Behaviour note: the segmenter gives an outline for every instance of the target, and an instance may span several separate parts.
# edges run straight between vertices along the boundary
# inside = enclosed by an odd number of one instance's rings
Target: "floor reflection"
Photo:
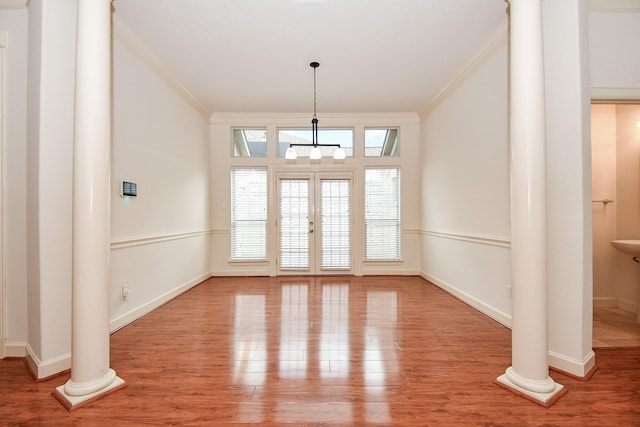
[[[260,385],[265,382],[267,369],[268,351],[266,344],[266,324],[265,311],[266,295],[236,295],[235,299],[233,331],[233,365],[232,384]]]
[[[255,423],[284,421],[296,423],[313,423],[325,420],[330,412],[332,422],[349,423],[356,419],[374,423],[391,421],[391,409],[387,401],[388,387],[398,387],[404,379],[399,369],[397,337],[399,297],[395,290],[368,289],[362,282],[354,285],[352,280],[310,277],[273,280],[269,286],[252,289],[252,294],[238,294],[233,297],[233,371],[230,376],[229,386],[252,386],[252,399],[238,404],[238,420]],[[332,387],[342,396],[353,394],[353,398],[338,402],[330,391]],[[309,400],[296,401],[301,393]],[[320,394],[308,393],[315,389]]]
[[[349,316],[349,284],[322,284],[322,301],[320,343],[318,358],[319,362],[325,362],[320,365],[320,378],[348,378],[350,369]]]
[[[363,374],[368,400],[375,400],[367,403],[366,417],[368,421],[386,422],[390,420],[390,411],[385,397],[388,374],[398,374],[396,326],[398,317],[397,292],[393,291],[367,291],[366,322],[363,332],[363,339],[365,343],[363,359]],[[375,402],[378,398],[381,402]]]
[[[309,326],[308,311],[308,284],[291,284],[282,286],[281,292],[280,327],[280,334],[278,366],[279,377],[283,379],[304,379],[307,375],[307,360],[306,356],[308,343],[308,330]]]

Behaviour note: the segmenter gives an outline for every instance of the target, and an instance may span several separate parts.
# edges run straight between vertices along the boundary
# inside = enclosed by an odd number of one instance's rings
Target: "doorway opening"
[[[640,239],[640,134],[640,103],[593,103],[591,109],[592,188],[593,264],[593,347],[628,346],[640,346],[640,267],[640,263],[634,262],[634,255],[622,252],[610,243],[615,240]]]

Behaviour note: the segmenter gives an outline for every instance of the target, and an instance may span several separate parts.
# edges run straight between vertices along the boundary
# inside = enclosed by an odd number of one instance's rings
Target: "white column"
[[[547,319],[547,274],[546,203],[546,139],[542,23],[541,0],[510,0],[510,133],[511,155],[511,250],[512,272],[512,365],[498,378],[498,382],[544,405],[553,403],[553,398],[564,388],[549,378]]]
[[[110,240],[110,208],[111,78],[111,0],[106,0],[78,1],[76,64],[73,200],[72,337],[72,349],[71,378],[67,383],[57,388],[54,394],[67,409],[73,409],[79,405],[123,386],[124,382],[109,366],[109,332],[108,291]]]

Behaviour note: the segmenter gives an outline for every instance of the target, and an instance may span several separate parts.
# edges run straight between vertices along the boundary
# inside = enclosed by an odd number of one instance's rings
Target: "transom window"
[[[267,145],[266,128],[232,128],[233,152],[233,157],[267,157]]]
[[[339,144],[344,150],[347,157],[353,157],[353,129],[318,129],[318,144]],[[292,144],[312,144],[312,134],[311,129],[297,129],[291,128],[287,129],[283,128],[278,130],[278,157],[285,157],[286,149]],[[298,157],[308,157],[311,147],[301,146],[295,146]],[[322,157],[333,157],[336,147],[326,147],[320,146]]]
[[[365,128],[365,156],[368,157],[385,156],[397,157],[399,149],[398,130],[397,128]]]

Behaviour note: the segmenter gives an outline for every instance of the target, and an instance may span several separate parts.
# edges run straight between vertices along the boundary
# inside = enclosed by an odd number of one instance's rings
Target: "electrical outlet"
[[[128,281],[126,284],[122,286],[122,299],[126,301],[131,293],[131,289],[129,286]]]
[[[509,284],[508,283],[505,287],[505,294],[506,298],[511,299],[512,295],[512,286]]]

